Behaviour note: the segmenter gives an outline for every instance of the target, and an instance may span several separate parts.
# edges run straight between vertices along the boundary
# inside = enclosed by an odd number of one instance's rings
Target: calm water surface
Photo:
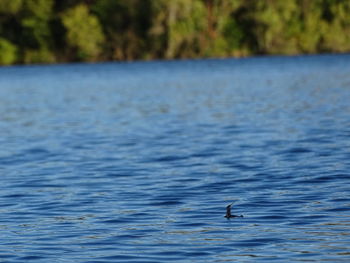
[[[287,262],[350,262],[350,55],[338,56],[282,57],[242,59],[76,65],[12,67],[0,68],[0,262]],[[232,212],[244,218],[224,219],[226,205],[234,201]]]

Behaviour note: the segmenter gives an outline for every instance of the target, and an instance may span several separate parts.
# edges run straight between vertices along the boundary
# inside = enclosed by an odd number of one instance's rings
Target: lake
[[[320,56],[275,57],[119,63],[0,67],[0,262],[193,262],[350,262],[350,55],[324,55]],[[231,202],[233,215],[244,215],[230,220],[225,218],[226,208]]]

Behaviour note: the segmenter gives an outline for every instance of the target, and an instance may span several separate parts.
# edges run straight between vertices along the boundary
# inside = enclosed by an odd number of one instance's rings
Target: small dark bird
[[[228,219],[236,217],[243,217],[243,215],[238,216],[236,215],[232,215],[231,212],[231,207],[233,203],[232,203],[226,207],[226,215],[223,217],[226,217]]]

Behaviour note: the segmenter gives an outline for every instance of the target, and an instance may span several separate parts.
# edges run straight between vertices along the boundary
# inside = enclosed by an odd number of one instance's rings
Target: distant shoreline
[[[350,52],[350,3],[346,1],[316,1],[300,0],[276,1],[262,0],[257,2],[242,0],[230,1],[196,0],[191,1],[181,0],[168,1],[162,0],[138,0],[134,1],[112,0],[90,1],[83,0],[67,1],[25,1],[1,0],[0,5],[0,65],[47,64],[82,62],[139,61],[210,58],[235,58],[272,55],[340,54]]]

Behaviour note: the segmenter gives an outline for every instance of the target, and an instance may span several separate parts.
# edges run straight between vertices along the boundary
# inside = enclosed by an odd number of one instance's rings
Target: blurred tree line
[[[195,0],[0,0],[0,64],[28,63],[49,63],[75,61],[92,61],[176,58],[243,56],[258,54],[288,54],[338,52],[350,52],[350,0]]]

